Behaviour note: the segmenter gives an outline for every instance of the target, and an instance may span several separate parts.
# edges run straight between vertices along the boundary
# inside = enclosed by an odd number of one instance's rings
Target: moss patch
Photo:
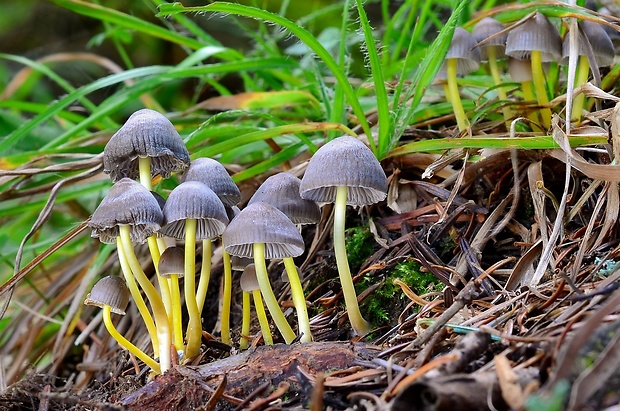
[[[352,272],[357,271],[362,264],[366,261],[366,259],[372,255],[376,246],[373,236],[368,226],[363,226],[357,227],[350,228],[345,230],[346,240],[346,250],[350,267]]]

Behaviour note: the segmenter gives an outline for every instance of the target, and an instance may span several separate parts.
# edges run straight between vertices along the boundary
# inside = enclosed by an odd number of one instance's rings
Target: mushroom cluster
[[[550,98],[556,97],[554,93],[553,81],[549,81],[546,72],[550,65],[568,65],[569,37],[567,32],[562,39],[556,24],[541,12],[537,11],[508,27],[490,17],[483,18],[474,26],[471,33],[460,27],[456,28],[443,66],[436,79],[444,81],[446,98],[452,104],[459,132],[469,131],[470,125],[462,105],[456,76],[466,74],[476,70],[482,62],[495,82],[494,89],[502,105],[503,116],[507,125],[517,116],[509,108],[510,102],[502,76],[503,74],[499,62],[507,58],[507,70],[512,80],[521,84],[521,91],[523,99],[528,102],[533,102],[537,105],[534,110],[528,110],[525,114],[530,121],[533,131],[547,131],[551,124]],[[591,72],[594,78],[598,77],[598,68],[612,65],[615,54],[613,42],[604,26],[592,20],[579,21],[578,46],[578,67],[575,88],[586,82]],[[585,96],[581,94],[576,97],[571,116],[572,120],[577,122],[581,120]]]
[[[181,137],[167,118],[152,110],[145,109],[135,112],[110,140],[104,151],[104,169],[115,183],[94,212],[89,223],[93,236],[105,243],[115,243],[122,277],[106,277],[94,286],[85,303],[104,308],[104,322],[112,337],[157,373],[163,373],[180,360],[195,357],[201,352],[202,318],[210,277],[213,241],[221,243],[224,263],[223,294],[220,311],[222,343],[232,344],[230,321],[231,294],[233,289],[232,269],[244,270],[239,286],[243,293],[243,321],[238,345],[243,350],[250,343],[250,295],[252,295],[264,343],[274,344],[263,302],[286,344],[298,339],[303,342],[313,341],[307,303],[294,258],[304,254],[305,246],[299,225],[316,223],[322,217],[318,203],[334,203],[334,249],[348,315],[355,333],[363,335],[369,332],[369,325],[361,316],[344,246],[344,224],[347,205],[362,206],[384,200],[387,194],[387,181],[381,165],[366,145],[351,136],[337,138],[323,145],[311,159],[302,180],[284,171],[266,179],[244,209],[236,208],[241,199],[240,191],[224,167],[214,159],[198,158],[192,161]],[[131,295],[148,331],[152,343],[153,355],[149,356],[123,337],[114,327],[110,313],[124,314]],[[283,261],[297,318],[298,332],[293,330],[273,291],[266,263],[267,259]],[[165,198],[152,191],[154,177],[166,178],[178,172],[183,172],[181,181]],[[146,273],[150,271],[136,256],[136,245],[148,243],[155,280],[155,285]],[[196,270],[199,245],[202,250],[200,270]],[[233,265],[233,259],[243,263],[240,267]]]

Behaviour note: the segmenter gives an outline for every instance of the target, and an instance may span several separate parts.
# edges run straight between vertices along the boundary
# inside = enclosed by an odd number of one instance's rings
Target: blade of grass
[[[306,149],[304,143],[296,143],[275,154],[263,161],[244,170],[234,174],[231,178],[237,183],[266,172],[283,163],[286,161],[290,160],[301,153]]]
[[[377,148],[371,136],[371,130],[361,105],[356,95],[345,74],[340,68],[338,64],[329,53],[314,36],[305,29],[285,18],[269,12],[252,7],[236,4],[220,2],[201,7],[185,7],[178,3],[162,5],[159,15],[167,16],[177,13],[214,12],[219,12],[238,15],[265,21],[280,25],[288,30],[311,49],[323,62],[330,70],[338,82],[342,84],[343,90],[353,111],[362,128],[369,138],[370,145],[374,153],[377,153]]]

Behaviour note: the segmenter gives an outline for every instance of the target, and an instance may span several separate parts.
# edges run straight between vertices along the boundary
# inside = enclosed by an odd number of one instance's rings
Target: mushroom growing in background
[[[532,87],[533,76],[530,61],[526,60],[520,60],[515,58],[509,57],[508,62],[508,71],[512,79],[517,82],[521,83],[521,87],[524,100],[527,101],[536,102]],[[536,111],[532,110],[528,110],[526,116],[531,123],[533,130],[543,130],[539,127],[540,121]]]
[[[159,274],[163,277],[169,279],[170,283],[171,297],[172,302],[171,313],[173,334],[174,344],[177,351],[184,349],[183,342],[182,319],[180,293],[179,278],[184,277],[184,261],[185,251],[180,247],[173,246],[165,249],[160,258],[158,266]]]
[[[159,352],[161,371],[164,372],[171,367],[170,356],[171,331],[169,325],[169,319],[161,297],[144,272],[135,254],[133,243],[143,243],[159,229],[163,221],[162,211],[157,201],[150,191],[138,183],[128,178],[123,178],[113,186],[94,212],[89,223],[92,233],[92,237],[99,238],[102,243],[112,243],[116,242],[120,265],[127,284],[147,327],[152,341],[155,352]],[[136,279],[144,291],[153,309],[154,322],[145,304],[137,285]]]
[[[288,344],[295,339],[295,334],[283,313],[271,287],[266,265],[265,258],[280,259],[299,256],[303,253],[305,246],[301,235],[296,227],[284,213],[269,204],[262,202],[256,202],[242,210],[230,223],[223,234],[223,241],[226,251],[232,255],[244,257],[253,257],[260,289],[268,309],[278,329]],[[298,318],[300,330],[309,329],[309,325],[302,324],[303,318]]]
[[[114,325],[111,318],[111,313],[126,315],[125,311],[129,301],[129,297],[130,293],[124,281],[118,277],[108,276],[99,280],[93,287],[83,303],[86,305],[93,305],[103,309],[103,318],[104,324],[109,333],[116,342],[141,360],[156,373],[160,373],[160,366],[157,362],[120,334]]]
[[[556,61],[559,61],[561,54],[561,38],[558,31],[545,15],[539,12],[535,12],[532,16],[516,27],[509,32],[506,42],[506,55],[522,60],[529,60],[531,63],[534,86],[538,103],[541,107],[540,112],[543,126],[547,129],[551,126],[551,111],[547,106],[549,102],[543,67],[543,63]]]
[[[177,186],[170,194],[163,209],[165,223],[160,230],[161,234],[185,241],[184,272],[184,294],[189,317],[185,356],[189,358],[199,355],[202,331],[199,307],[197,302],[195,280],[195,256],[196,240],[211,239],[221,235],[225,228],[228,220],[224,206],[215,193],[208,186],[196,181],[186,181]]]
[[[347,204],[357,206],[374,204],[385,199],[387,195],[387,178],[378,160],[367,146],[355,138],[348,136],[343,136],[328,142],[315,153],[309,162],[300,186],[300,197],[317,202],[334,203],[334,230],[333,234],[334,248],[338,270],[348,314],[354,331],[359,335],[364,335],[369,332],[370,326],[363,318],[360,311],[355,290],[350,271],[345,246],[345,221]]]
[[[476,70],[480,64],[480,52],[476,47],[476,42],[471,33],[458,26],[455,30],[450,47],[447,52],[445,64],[447,75],[448,92],[447,97],[452,104],[459,131],[461,132],[469,128],[470,124],[463,108],[457,83],[457,75],[463,75]]]
[[[254,264],[249,264],[244,269],[240,279],[240,284],[243,294],[243,312],[241,336],[239,345],[241,349],[246,349],[249,344],[249,338],[251,322],[250,317],[250,295],[252,295],[263,338],[266,345],[273,345],[273,340],[271,332],[261,296],[259,283],[257,278]]]

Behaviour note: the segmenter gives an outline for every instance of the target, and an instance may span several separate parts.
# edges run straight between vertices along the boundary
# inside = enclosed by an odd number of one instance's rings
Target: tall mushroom
[[[304,250],[304,244],[303,239],[296,227],[284,213],[269,204],[262,202],[256,202],[242,210],[230,223],[223,234],[223,242],[228,253],[243,257],[253,257],[260,289],[268,309],[278,329],[288,344],[295,339],[295,334],[282,311],[271,287],[266,265],[265,258],[276,259],[300,256]]]
[[[157,362],[120,334],[114,325],[111,318],[111,313],[126,315],[125,311],[129,301],[129,297],[130,293],[124,281],[118,277],[112,276],[108,276],[102,278],[94,285],[84,301],[84,305],[93,305],[103,309],[103,319],[105,327],[114,340],[119,344],[141,360],[156,373],[160,373],[160,366]]]
[[[112,243],[116,242],[121,269],[132,295],[145,322],[154,346],[154,351],[159,352],[161,371],[164,372],[171,367],[170,356],[170,340],[171,336],[168,316],[161,297],[144,272],[135,254],[133,243],[142,243],[155,232],[159,229],[163,221],[162,211],[155,197],[145,188],[140,184],[128,178],[123,178],[113,186],[94,212],[89,223],[92,233],[92,237],[98,238],[102,243]],[[137,286],[136,279],[144,291],[152,307],[155,320],[151,317]]]
[[[208,186],[196,181],[186,181],[177,186],[170,194],[163,209],[165,223],[160,230],[161,234],[178,239],[185,239],[184,286],[184,294],[189,317],[187,333],[187,341],[185,355],[187,359],[199,354],[202,333],[200,313],[196,297],[195,274],[195,256],[196,240],[211,239],[221,235],[228,221],[224,206],[215,193]]]
[[[355,138],[348,136],[343,136],[329,142],[317,150],[309,162],[300,186],[300,194],[302,198],[309,199],[316,202],[334,203],[334,248],[338,270],[348,314],[354,331],[359,335],[368,334],[370,326],[362,317],[357,300],[348,262],[345,245],[345,220],[347,204],[355,206],[369,205],[384,200],[387,195],[387,178],[378,160],[367,146]]]

